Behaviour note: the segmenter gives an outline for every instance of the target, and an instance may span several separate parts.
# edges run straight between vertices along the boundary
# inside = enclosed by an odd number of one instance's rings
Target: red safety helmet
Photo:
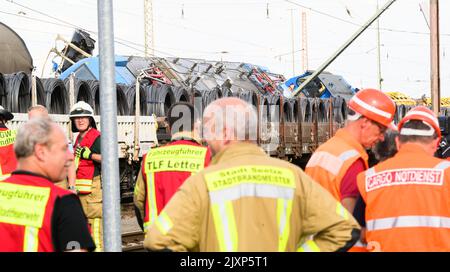
[[[424,106],[417,106],[409,111],[400,122],[398,126],[399,131],[401,135],[405,135],[428,136],[432,136],[434,132],[427,134],[427,131],[422,130],[410,129],[403,128],[403,134],[402,132],[402,128],[407,121],[414,120],[419,120],[423,122],[429,126],[434,129],[434,130],[440,139],[441,133],[438,120],[436,116],[433,111]]]
[[[358,113],[369,119],[387,127],[391,127],[390,123],[391,124],[394,118],[396,106],[393,100],[388,96],[382,92],[378,90],[372,89],[364,89],[357,92],[350,100],[348,104],[349,108]]]

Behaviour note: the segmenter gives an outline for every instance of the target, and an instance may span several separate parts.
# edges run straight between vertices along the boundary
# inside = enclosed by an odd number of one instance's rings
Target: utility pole
[[[430,0],[430,32],[431,58],[431,94],[432,108],[435,114],[439,115],[440,109],[440,55],[439,32],[439,0]]]
[[[306,72],[308,69],[308,47],[307,20],[307,13],[303,10],[301,14],[302,22],[302,50],[303,48],[302,54],[302,58],[303,72]]]
[[[293,9],[290,9],[291,23],[291,36],[292,54],[292,76],[295,76],[295,52],[294,35],[294,24]]]
[[[380,23],[378,18],[377,21],[377,62],[378,80],[378,88],[381,92],[382,88],[382,80],[383,82],[381,71],[381,51],[380,32]],[[379,0],[377,0],[377,12],[379,8]]]
[[[102,141],[101,142],[101,153],[102,155],[101,166],[103,201],[103,208],[104,250],[107,252],[122,252],[121,231],[119,172],[117,140],[117,97],[115,81],[114,42],[113,19],[113,0],[97,0],[98,20],[98,31],[100,66],[100,105]]]
[[[154,35],[153,22],[154,24],[153,15],[152,0],[144,0],[144,41],[145,47],[144,51],[145,53],[145,57],[155,56],[154,55]]]

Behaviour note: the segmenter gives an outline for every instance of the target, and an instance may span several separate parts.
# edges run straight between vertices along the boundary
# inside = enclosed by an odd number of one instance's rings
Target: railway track
[[[122,236],[122,251],[125,252],[143,252],[145,251],[143,245],[144,237],[144,233],[141,231],[132,231],[134,232],[123,233]]]

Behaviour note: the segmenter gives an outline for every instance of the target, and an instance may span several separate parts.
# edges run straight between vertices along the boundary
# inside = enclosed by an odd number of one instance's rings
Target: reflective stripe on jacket
[[[403,145],[394,157],[369,169],[358,176],[358,187],[366,204],[366,216],[367,238],[368,243],[373,242],[378,243],[381,251],[450,251],[450,162],[433,157],[427,154],[420,145],[408,143]]]
[[[362,145],[357,142],[351,135],[344,130],[342,128],[336,132],[335,136],[331,138],[314,152],[307,165],[305,171],[311,178],[321,184],[326,189],[339,201],[341,200],[341,194],[340,190],[341,182],[347,171],[351,167],[354,162],[360,158],[364,161],[366,170],[368,167],[368,156]]]

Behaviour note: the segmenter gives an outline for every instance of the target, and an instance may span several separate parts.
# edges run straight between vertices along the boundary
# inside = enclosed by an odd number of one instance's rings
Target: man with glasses
[[[338,130],[334,136],[316,150],[307,164],[305,172],[318,182],[325,188],[352,214],[359,194],[357,186],[356,177],[359,173],[368,169],[368,156],[366,149],[370,148],[380,141],[384,141],[384,134],[393,121],[396,108],[395,103],[385,94],[379,90],[371,89],[363,89],[356,93],[351,99],[348,104],[348,121],[345,127]]]

